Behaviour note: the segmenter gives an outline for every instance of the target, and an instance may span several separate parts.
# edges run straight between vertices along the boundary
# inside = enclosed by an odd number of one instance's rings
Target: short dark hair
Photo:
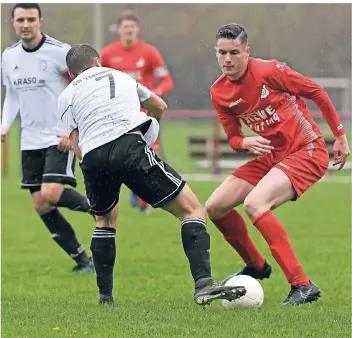
[[[42,16],[42,14],[41,9],[38,3],[16,3],[12,10],[12,19],[14,19],[14,15],[15,11],[17,8],[30,9],[37,9],[39,17],[40,19]]]
[[[130,10],[125,10],[127,11],[123,11],[118,17],[117,20],[117,24],[119,27],[124,20],[130,21],[133,21],[139,25],[139,19],[137,15],[132,11]]]
[[[220,38],[233,40],[238,39],[243,43],[247,44],[248,40],[248,36],[246,31],[244,27],[238,24],[232,23],[231,24],[227,24],[222,26],[219,30],[216,36],[216,40],[219,40]]]
[[[69,70],[75,77],[87,68],[92,65],[94,59],[100,57],[99,53],[89,44],[77,44],[72,47],[68,52],[66,56],[66,63]]]

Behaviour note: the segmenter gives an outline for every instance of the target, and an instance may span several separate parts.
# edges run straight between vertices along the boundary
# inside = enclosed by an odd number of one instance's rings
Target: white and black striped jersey
[[[159,128],[158,122],[141,111],[141,107],[140,103],[150,98],[152,92],[142,85],[137,83],[130,75],[110,68],[102,67],[93,67],[86,70],[77,77],[63,92],[60,96],[58,104],[60,114],[69,134],[75,129],[78,129],[79,135],[79,147],[83,156],[90,151],[123,135],[147,121],[150,120],[151,124],[147,132],[144,136],[149,145],[153,144],[158,136]]]
[[[58,144],[57,134],[63,131],[64,127],[59,115],[57,105],[57,101],[59,96],[68,83],[63,74],[67,72],[66,55],[71,46],[59,41],[47,35],[43,35],[42,39],[38,46],[32,50],[26,50],[20,41],[4,51],[2,57],[2,70],[3,82],[7,89],[7,95],[11,96],[11,100],[7,107],[3,112],[2,126],[9,128],[18,112],[20,110],[22,132],[21,139],[21,150],[39,149]]]

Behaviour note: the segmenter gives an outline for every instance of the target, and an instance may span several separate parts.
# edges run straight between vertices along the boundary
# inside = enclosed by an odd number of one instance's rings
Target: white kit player
[[[176,171],[166,163],[160,160],[151,148],[158,135],[159,125],[156,119],[141,112],[141,108],[145,108],[159,119],[166,109],[165,101],[125,73],[101,66],[99,53],[89,45],[83,44],[72,47],[66,56],[66,62],[73,80],[60,96],[58,103],[60,115],[65,124],[77,157],[81,160],[80,164],[84,177],[87,195],[93,212],[96,216],[96,228],[92,236],[91,247],[95,268],[101,303],[113,303],[113,271],[116,254],[115,238],[116,230],[116,213],[121,185],[125,185],[149,204],[156,208],[160,207],[177,217],[181,222],[181,233],[183,248],[188,259],[195,286],[194,300],[198,305],[208,304],[215,299],[234,299],[246,293],[244,287],[222,286],[213,282],[210,265],[210,239],[206,227],[206,217],[204,209],[186,183]]]
[[[66,61],[66,55],[71,46],[41,33],[40,27],[43,21],[39,5],[35,3],[17,3],[12,10],[12,22],[16,33],[20,41],[6,49],[2,56],[2,72],[3,82],[6,87],[6,94],[3,109],[1,131],[1,139],[3,143],[6,139],[8,131],[19,110],[21,119],[21,147],[22,169],[23,176],[21,184],[21,188],[29,190],[31,194],[34,208],[50,232],[53,240],[78,264],[73,268],[73,272],[94,272],[94,265],[77,239],[74,230],[56,207],[64,207],[77,211],[91,213],[89,204],[86,197],[73,189],[65,188],[66,184],[75,187],[77,183],[74,174],[75,156],[69,139],[64,132],[64,128],[57,107],[57,100],[60,94],[69,82]]]

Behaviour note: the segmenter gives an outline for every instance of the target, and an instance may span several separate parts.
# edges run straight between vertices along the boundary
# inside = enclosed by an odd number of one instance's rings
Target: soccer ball
[[[249,276],[245,275],[239,275],[231,278],[224,284],[227,286],[244,286],[246,290],[246,294],[243,296],[233,301],[223,300],[222,301],[223,306],[228,309],[247,308],[259,308],[262,306],[264,299],[264,292],[262,287],[260,283],[255,279]]]

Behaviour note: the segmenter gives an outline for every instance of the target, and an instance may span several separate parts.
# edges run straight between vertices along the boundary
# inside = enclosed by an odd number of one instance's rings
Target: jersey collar
[[[23,50],[26,52],[30,53],[38,51],[42,46],[45,42],[46,38],[45,34],[43,34],[42,38],[37,46],[33,49],[28,49],[23,46],[23,43],[22,46]]]

